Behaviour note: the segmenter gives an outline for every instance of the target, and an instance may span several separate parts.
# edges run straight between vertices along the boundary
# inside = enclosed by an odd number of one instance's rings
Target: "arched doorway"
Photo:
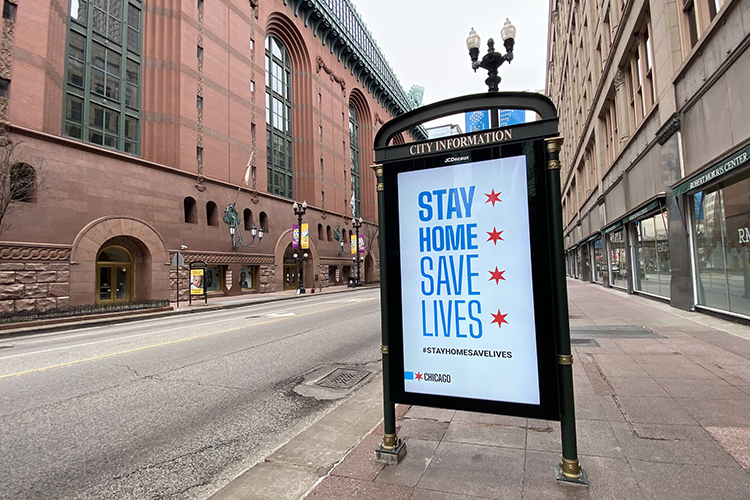
[[[293,249],[290,243],[285,250],[283,261],[283,286],[284,290],[299,289],[299,265],[294,255],[298,252],[308,252],[305,250]],[[303,263],[303,273],[305,264]]]
[[[97,255],[96,264],[96,303],[104,303],[127,302],[131,301],[133,297],[133,256],[127,249],[118,245],[109,245],[101,250]]]
[[[372,256],[368,254],[364,262],[364,267],[365,269],[363,274],[365,282],[370,283],[376,281],[374,260]]]

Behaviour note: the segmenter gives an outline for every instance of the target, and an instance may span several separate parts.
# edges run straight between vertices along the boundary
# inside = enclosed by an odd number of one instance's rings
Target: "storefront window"
[[[584,279],[588,281],[592,281],[591,264],[589,253],[589,245],[590,244],[586,243],[581,246],[581,261],[580,259],[581,266],[580,271],[581,275]]]
[[[240,267],[239,278],[239,284],[241,289],[246,290],[255,288],[254,274],[255,276],[254,268],[250,266]]]
[[[209,266],[206,271],[206,275],[205,279],[207,291],[218,291],[222,290],[222,286],[221,282],[222,274],[220,266]]]
[[[594,270],[595,272],[594,281],[599,283],[603,283],[603,267],[604,263],[603,259],[602,238],[598,238],[593,242],[594,252]]]
[[[667,213],[663,212],[642,220],[634,222],[634,249],[635,257],[634,290],[664,297],[670,297],[671,269],[667,228]]]
[[[693,217],[698,286],[698,304],[750,316],[750,216],[750,204],[747,199],[750,188],[750,178],[727,186],[720,186],[711,191],[694,193],[693,198]]]
[[[608,234],[609,256],[609,261],[611,273],[610,276],[610,285],[624,288],[628,288],[628,278],[627,255],[625,246],[624,231],[622,228]]]

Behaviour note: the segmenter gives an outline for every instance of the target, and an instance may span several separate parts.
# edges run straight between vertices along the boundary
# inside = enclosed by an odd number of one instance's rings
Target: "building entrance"
[[[128,302],[132,300],[133,257],[125,248],[114,245],[107,247],[100,251],[97,257],[96,271],[97,281],[96,285],[97,289],[96,302],[101,303]]]

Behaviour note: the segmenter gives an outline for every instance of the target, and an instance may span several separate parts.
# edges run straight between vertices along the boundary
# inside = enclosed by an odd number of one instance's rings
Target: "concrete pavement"
[[[643,325],[662,338],[594,338],[598,346],[574,347],[574,371],[579,457],[588,475],[590,487],[557,483],[553,471],[560,458],[560,430],[556,422],[419,407],[397,406],[399,436],[407,442],[408,456],[396,467],[374,462],[374,451],[381,438],[381,379],[377,378],[321,420],[217,493],[212,500],[363,499],[457,500],[462,499],[704,499],[738,500],[750,497],[750,327],[698,313],[680,311],[658,301],[575,281],[568,282],[572,326]]]

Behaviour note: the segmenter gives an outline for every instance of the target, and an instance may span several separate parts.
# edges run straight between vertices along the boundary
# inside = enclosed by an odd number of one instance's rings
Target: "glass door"
[[[118,246],[109,246],[100,251],[97,257],[96,303],[128,302],[132,300],[133,278],[133,259],[130,253],[125,248]]]

